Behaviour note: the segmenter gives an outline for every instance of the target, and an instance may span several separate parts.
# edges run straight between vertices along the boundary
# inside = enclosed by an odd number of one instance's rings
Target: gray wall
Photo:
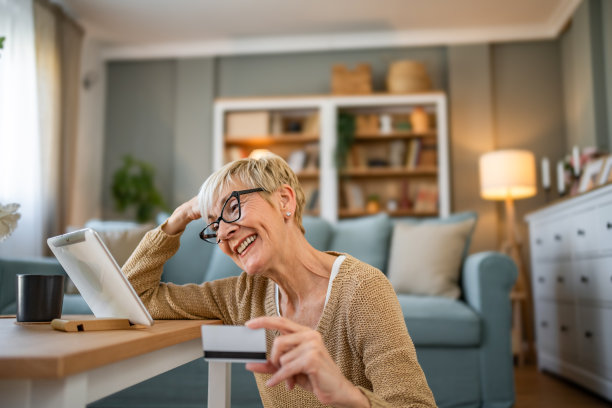
[[[602,3],[602,15],[603,37],[604,67],[606,85],[607,111],[606,115],[608,122],[608,151],[612,152],[612,2],[606,1]]]
[[[241,96],[324,94],[330,93],[331,89],[330,83],[332,66],[337,63],[353,66],[358,63],[363,62],[371,64],[374,91],[382,91],[386,88],[385,83],[386,72],[390,63],[397,60],[410,59],[422,61],[426,66],[435,89],[447,90],[446,47],[426,47],[408,49],[386,49],[303,53],[297,54],[282,54],[226,57],[219,58],[217,75],[218,81],[218,96],[224,97]]]
[[[175,103],[177,62],[172,60],[162,61],[130,62],[116,62],[108,64],[106,115],[104,151],[103,197],[103,218],[123,218],[115,212],[110,192],[113,172],[122,164],[122,157],[126,154],[130,154],[139,159],[155,164],[157,184],[164,198],[169,201],[173,194]]]
[[[593,146],[608,151],[612,145],[612,131],[610,115],[612,102],[612,89],[610,84],[612,80],[611,57],[612,47],[611,41],[612,9],[609,1],[589,0],[582,3],[574,15],[571,26],[561,36],[561,49],[565,107],[565,118],[567,133],[567,145],[571,147],[575,145],[582,147]]]

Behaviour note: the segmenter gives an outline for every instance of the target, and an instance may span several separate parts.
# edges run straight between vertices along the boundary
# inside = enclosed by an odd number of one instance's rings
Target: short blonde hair
[[[287,183],[294,190],[296,195],[295,222],[302,232],[306,232],[302,223],[302,215],[305,203],[305,198],[303,190],[295,174],[284,159],[271,153],[257,159],[246,158],[230,162],[209,176],[200,189],[198,196],[200,210],[203,217],[205,217],[219,198],[219,194],[235,182],[239,182],[247,188],[263,188],[262,197],[272,205],[271,194]]]

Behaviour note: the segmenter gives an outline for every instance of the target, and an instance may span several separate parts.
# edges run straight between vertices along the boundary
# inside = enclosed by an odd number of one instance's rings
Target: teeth
[[[238,246],[237,251],[238,254],[241,254],[249,245],[251,243],[256,239],[256,235],[254,235],[247,238]]]

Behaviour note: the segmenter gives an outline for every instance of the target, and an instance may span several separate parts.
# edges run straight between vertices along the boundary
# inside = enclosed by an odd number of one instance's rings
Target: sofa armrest
[[[482,326],[482,335],[480,353],[480,358],[483,407],[498,407],[507,406],[507,401],[514,401],[514,383],[511,339],[512,309],[510,299],[510,292],[518,275],[516,266],[511,258],[503,254],[495,252],[484,252],[470,255],[465,262],[463,273],[463,288],[466,302],[477,311],[481,318]]]
[[[16,283],[18,274],[39,274],[48,275],[59,274],[66,275],[65,271],[56,259],[50,258],[0,258],[0,313],[10,305],[16,302]]]

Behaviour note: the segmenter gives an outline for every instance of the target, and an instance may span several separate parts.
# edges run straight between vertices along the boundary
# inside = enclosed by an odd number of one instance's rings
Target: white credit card
[[[245,326],[203,325],[201,327],[204,355],[204,359],[208,361],[231,362],[266,362],[266,342],[265,329],[250,329]]]

